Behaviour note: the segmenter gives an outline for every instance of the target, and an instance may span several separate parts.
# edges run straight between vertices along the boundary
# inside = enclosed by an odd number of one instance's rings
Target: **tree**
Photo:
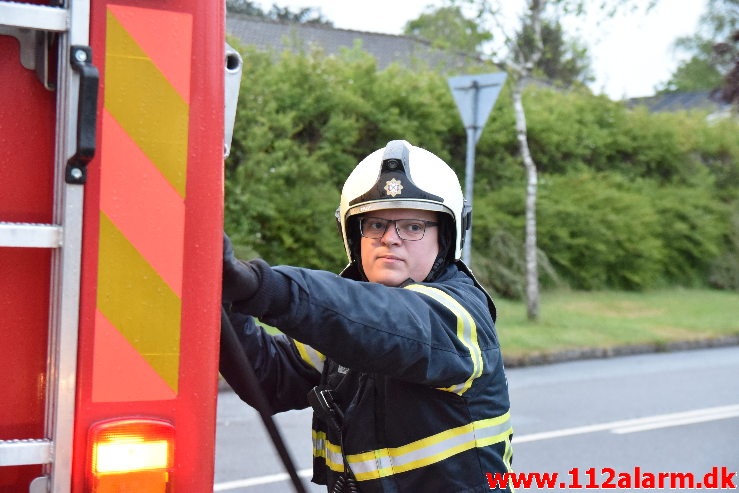
[[[307,24],[318,24],[322,25],[333,26],[332,22],[324,17],[319,8],[312,7],[302,8],[297,11],[293,11],[288,7],[281,7],[274,3],[269,11],[265,11],[255,2],[248,0],[226,0],[226,6],[227,12],[288,22]]]
[[[579,39],[567,36],[558,18],[541,18],[541,37],[543,52],[536,64],[533,73],[535,77],[558,83],[567,87],[578,84],[586,84],[593,81],[592,62],[586,45]],[[533,45],[535,37],[531,25],[525,25],[515,40],[517,51],[530,52],[534,49]]]
[[[226,6],[227,12],[259,17],[265,17],[264,11],[255,2],[248,0],[226,0]]]
[[[506,59],[496,60],[496,64],[505,70],[508,74],[513,86],[512,92],[515,115],[515,125],[520,154],[527,174],[525,236],[525,266],[527,309],[528,318],[534,320],[538,318],[539,310],[539,289],[536,238],[536,210],[537,170],[528,145],[525,114],[522,99],[524,85],[531,76],[544,51],[541,31],[542,17],[547,0],[528,0],[526,12],[517,36],[505,38],[511,53]],[[485,0],[467,0],[464,4],[476,11],[475,22],[464,17],[461,6],[454,0],[450,0],[448,5],[423,15],[418,20],[410,22],[407,27],[407,32],[415,29],[420,33],[422,29],[426,36],[432,39],[443,39],[457,46],[472,46],[477,52],[481,47],[480,37],[471,34],[481,32],[486,18],[496,19],[497,11]],[[471,23],[477,26],[473,29],[457,29],[461,26],[469,26]],[[451,21],[456,29],[449,28],[446,23]]]
[[[423,14],[405,25],[404,34],[418,37],[428,40],[436,48],[483,55],[494,37],[490,29],[484,27],[485,17],[491,13],[490,8],[482,4],[476,5],[469,0],[447,0],[439,7],[428,7]],[[592,65],[587,46],[579,39],[567,35],[558,19],[554,17],[541,19],[541,35],[544,51],[536,65],[533,74],[537,77],[568,86],[578,83],[587,83],[593,81]],[[528,26],[516,36],[515,42],[523,51],[531,51],[533,36]],[[471,18],[465,15],[465,10],[471,13]],[[501,39],[505,42],[505,35],[501,35]]]
[[[319,8],[312,7],[302,8],[297,11],[293,11],[288,7],[281,7],[275,4],[273,4],[267,15],[271,19],[288,22],[306,24],[313,24],[329,26],[333,26],[333,22],[324,17]]]
[[[520,154],[527,178],[525,205],[525,265],[527,316],[531,321],[539,318],[539,287],[536,210],[538,171],[529,146],[523,95],[523,89],[541,66],[544,73],[549,72],[571,80],[578,66],[570,64],[569,70],[560,70],[563,58],[560,52],[545,45],[545,33],[555,39],[563,39],[561,27],[557,20],[559,15],[573,13],[579,15],[583,14],[588,3],[584,0],[527,0],[517,28],[513,34],[509,34],[507,27],[510,23],[502,21],[502,3],[491,4],[490,0],[448,0],[448,4],[437,11],[439,15],[426,14],[427,35],[440,36],[449,35],[459,30],[447,30],[435,25],[450,17],[455,20],[456,25],[467,25],[460,18],[465,10],[474,12],[473,17],[478,26],[487,26],[488,31],[500,33],[505,43],[505,48],[489,55],[493,63],[508,73],[508,80],[512,90],[516,135]],[[635,0],[606,0],[598,7],[612,17],[617,8]],[[484,32],[482,27],[463,31],[456,42],[462,45],[473,42],[478,39],[468,33]],[[456,10],[440,12],[444,8]],[[580,48],[578,54],[587,53]],[[653,4],[653,0],[647,5],[647,9]],[[480,42],[474,46],[480,48]],[[567,46],[564,42],[559,46]]]
[[[518,38],[527,41],[520,43],[511,42],[512,52],[505,65],[513,81],[513,89],[512,93],[515,116],[515,124],[520,153],[527,176],[525,219],[525,251],[527,316],[529,320],[537,320],[539,316],[539,284],[537,250],[536,215],[536,205],[538,178],[537,168],[529,149],[525,112],[522,96],[526,81],[532,74],[544,51],[541,29],[542,15],[546,6],[546,0],[529,0],[528,9],[523,19]]]
[[[739,30],[736,30],[730,39],[731,43],[720,43],[714,47],[715,52],[723,55],[730,54],[734,59],[734,64],[724,78],[724,83],[719,95],[720,99],[729,104],[735,104],[739,110]]]
[[[539,288],[536,209],[538,178],[537,167],[529,149],[525,109],[523,103],[523,91],[527,81],[532,75],[546,53],[543,34],[544,15],[548,6],[565,14],[569,13],[584,14],[586,5],[585,0],[527,0],[526,8],[521,16],[521,22],[515,36],[508,39],[509,53],[499,64],[505,67],[513,84],[512,94],[516,124],[516,133],[522,160],[527,176],[525,219],[525,252],[527,316],[529,320],[537,320],[539,315]],[[613,15],[616,7],[626,5],[631,0],[617,0],[616,5],[605,1],[599,6],[602,11],[610,8],[608,15]],[[501,26],[499,15],[495,17],[497,24]],[[492,9],[486,9],[492,13],[497,13]],[[650,8],[653,2],[646,7]]]
[[[407,23],[404,28],[404,34],[418,37],[429,41],[436,48],[467,53],[480,53],[482,45],[492,39],[492,34],[483,28],[476,20],[465,18],[461,7],[456,0],[447,0],[446,4],[439,8],[427,7],[426,11],[418,18]]]
[[[674,44],[675,49],[690,54],[689,58],[679,64],[670,78],[658,91],[662,93],[669,92],[707,90],[715,90],[723,85],[725,77],[736,67],[738,54],[737,42],[734,38],[739,30],[739,0],[708,0],[706,11],[700,18],[698,32],[692,35],[678,38]]]

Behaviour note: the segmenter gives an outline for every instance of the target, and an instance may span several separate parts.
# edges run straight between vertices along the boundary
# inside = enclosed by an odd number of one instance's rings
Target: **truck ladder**
[[[27,69],[33,69],[47,88],[56,90],[56,134],[54,166],[54,201],[53,224],[36,224],[0,222],[0,247],[53,249],[49,317],[49,342],[47,362],[47,387],[45,421],[45,436],[18,440],[0,440],[0,466],[44,464],[44,475],[31,482],[29,492],[34,493],[65,493],[70,491],[76,381],[83,205],[86,165],[94,154],[97,71],[90,65],[89,36],[90,0],[66,0],[64,7],[52,7],[4,1],[0,1],[0,34],[15,36],[21,44],[21,62]],[[49,59],[47,38],[51,35],[59,35],[58,74],[55,81],[49,81],[46,63]],[[77,126],[77,118],[87,115],[88,127]],[[88,95],[81,94],[87,85]]]

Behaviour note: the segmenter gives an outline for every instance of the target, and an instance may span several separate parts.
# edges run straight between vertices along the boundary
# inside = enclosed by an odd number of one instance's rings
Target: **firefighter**
[[[393,141],[362,160],[344,183],[337,219],[350,264],[339,274],[286,266],[272,267],[260,259],[244,262],[235,259],[227,236],[224,242],[223,300],[230,320],[275,412],[313,406],[313,482],[328,485],[328,491],[395,492],[455,492],[490,491],[485,474],[509,472],[512,458],[508,387],[494,324],[496,313],[493,302],[460,259],[464,233],[471,217],[454,171],[436,155],[403,141]],[[270,336],[255,323],[253,316],[280,329],[285,335]],[[228,368],[221,371],[230,382]]]

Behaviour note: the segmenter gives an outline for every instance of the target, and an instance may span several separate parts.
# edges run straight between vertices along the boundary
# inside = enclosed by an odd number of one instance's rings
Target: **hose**
[[[220,365],[223,373],[224,364],[235,371],[229,371],[230,378],[229,383],[239,396],[247,396],[258,412],[290,478],[296,493],[306,493],[306,489],[298,475],[296,469],[279,431],[272,417],[271,407],[259,384],[256,374],[241,346],[234,328],[230,321],[224,308],[222,306],[221,318]]]

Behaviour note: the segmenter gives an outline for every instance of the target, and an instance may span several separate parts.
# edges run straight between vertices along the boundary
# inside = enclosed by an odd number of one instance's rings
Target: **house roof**
[[[449,70],[466,67],[481,61],[476,57],[460,53],[452,53],[434,48],[428,41],[413,37],[339,29],[324,25],[292,23],[229,13],[226,22],[226,31],[246,45],[254,45],[262,49],[294,49],[313,46],[318,47],[328,54],[338,54],[341,48],[352,48],[358,39],[363,49],[377,58],[378,69],[382,69],[394,62],[407,66],[416,66],[420,61],[432,67],[444,67]]]
[[[729,106],[716,100],[713,95],[713,91],[688,91],[681,92],[658,94],[654,96],[628,99],[627,103],[628,107],[645,106],[652,112],[671,112],[689,110],[700,110],[712,112],[720,111]]]

